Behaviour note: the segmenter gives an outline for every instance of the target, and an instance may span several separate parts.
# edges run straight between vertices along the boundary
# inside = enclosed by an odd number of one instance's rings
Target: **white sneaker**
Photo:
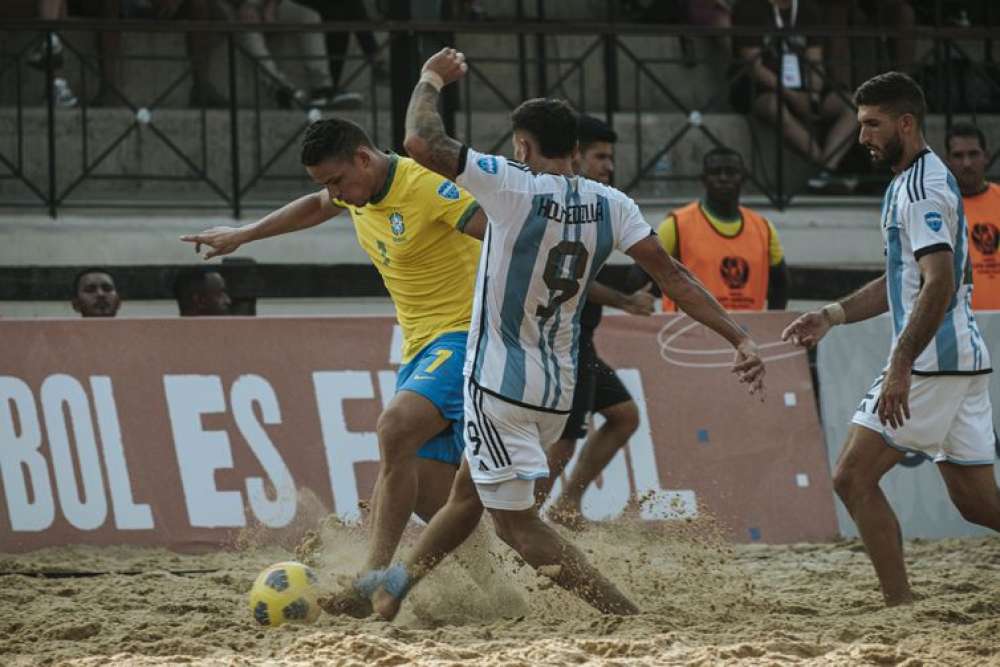
[[[55,77],[53,80],[53,94],[55,106],[62,108],[75,108],[78,104],[78,99],[73,93],[65,79],[61,77]]]
[[[37,69],[44,69],[46,66],[46,45],[44,37],[39,43],[28,52],[26,59],[28,65]],[[49,36],[52,47],[52,64],[54,68],[60,67],[63,63],[63,45],[58,35],[52,32]]]

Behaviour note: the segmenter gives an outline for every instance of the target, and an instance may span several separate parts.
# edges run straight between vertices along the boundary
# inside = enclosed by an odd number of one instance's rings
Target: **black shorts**
[[[573,402],[561,439],[581,439],[587,436],[587,417],[592,412],[599,412],[614,405],[631,400],[631,396],[613,369],[597,356],[592,339],[588,336],[580,336],[580,343],[576,384]]]

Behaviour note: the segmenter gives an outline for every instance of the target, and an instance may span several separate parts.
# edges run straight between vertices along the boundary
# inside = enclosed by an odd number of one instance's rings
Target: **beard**
[[[873,164],[877,167],[890,167],[898,163],[902,157],[903,151],[902,143],[898,135],[891,138],[880,152],[880,157],[871,156]]]

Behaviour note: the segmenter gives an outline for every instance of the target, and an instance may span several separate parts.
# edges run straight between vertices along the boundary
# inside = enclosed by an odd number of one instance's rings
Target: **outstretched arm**
[[[403,145],[410,157],[425,167],[450,179],[454,179],[459,175],[462,144],[446,134],[443,122],[438,110],[438,104],[441,87],[462,77],[467,70],[464,55],[454,49],[445,48],[430,58],[423,67],[421,78],[414,89],[408,106],[405,124],[407,130]]]
[[[637,261],[658,285],[665,295],[671,299],[689,316],[713,330],[730,342],[736,350],[738,356],[731,370],[739,376],[740,381],[749,384],[751,393],[762,392],[765,369],[756,345],[752,339],[734,320],[688,269],[671,258],[663,249],[656,237],[650,236],[628,248],[627,254]]]
[[[317,225],[337,215],[343,210],[333,205],[328,193],[325,190],[301,197],[270,213],[258,221],[241,227],[220,226],[211,228],[196,234],[182,235],[179,240],[195,244],[195,251],[200,254],[202,244],[210,248],[205,254],[205,259],[232,253],[242,245],[252,241],[292,232]]]
[[[888,304],[886,292],[886,278],[884,274],[843,299],[825,306],[821,309],[804,313],[786,327],[782,334],[782,340],[790,340],[793,344],[809,347],[815,346],[834,325],[864,321],[888,311]]]

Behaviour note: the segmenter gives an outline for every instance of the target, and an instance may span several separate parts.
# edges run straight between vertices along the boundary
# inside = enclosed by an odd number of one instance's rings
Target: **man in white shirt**
[[[753,341],[698,282],[663,251],[635,203],[620,191],[573,174],[577,122],[575,113],[563,100],[530,99],[512,112],[514,152],[519,161],[476,152],[446,135],[437,107],[440,88],[465,74],[464,56],[453,49],[444,49],[427,61],[408,107],[406,149],[414,160],[458,183],[476,197],[489,219],[480,262],[465,367],[465,457],[446,506],[434,517],[409,559],[382,572],[382,587],[372,599],[376,612],[393,619],[409,589],[470,535],[487,507],[500,537],[537,570],[606,614],[634,614],[636,606],[539,516],[534,504],[534,481],[549,474],[544,447],[559,439],[571,406],[575,382],[580,314],[590,284],[615,247],[631,255],[689,315],[718,332],[737,349],[733,370],[754,394],[762,389],[764,368]]]
[[[955,505],[967,520],[1000,531],[1000,494],[993,476],[994,436],[988,386],[991,361],[971,309],[971,275],[969,271],[966,223],[958,185],[944,164],[927,146],[922,130],[926,107],[922,89],[906,74],[891,72],[874,77],[854,93],[861,128],[859,141],[868,149],[874,162],[890,167],[895,175],[883,200],[881,222],[887,264],[885,274],[846,298],[798,318],[787,327],[782,337],[807,346],[815,345],[833,325],[864,320],[889,311],[894,339],[888,365],[874,382],[852,419],[853,425],[834,474],[834,488],[854,520],[875,568],[887,606],[908,603],[914,599],[906,575],[899,524],[878,481],[911,451],[922,454],[937,463]]]

